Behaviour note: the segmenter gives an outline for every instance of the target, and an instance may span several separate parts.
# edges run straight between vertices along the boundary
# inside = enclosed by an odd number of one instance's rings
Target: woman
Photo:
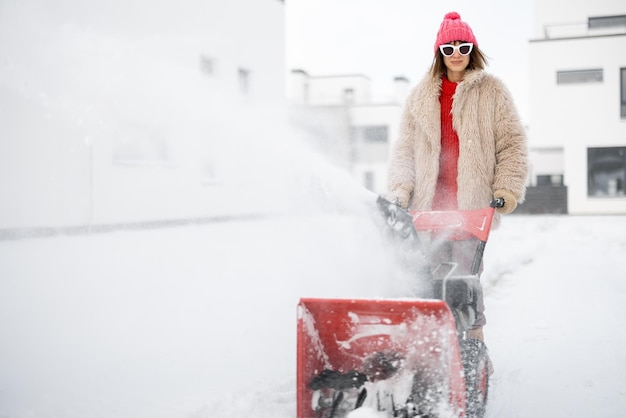
[[[406,102],[398,141],[394,145],[388,176],[388,199],[405,208],[416,211],[435,210],[468,210],[486,207],[494,197],[504,199],[504,206],[497,209],[494,226],[499,224],[500,214],[511,213],[524,198],[527,173],[527,151],[525,133],[509,93],[501,81],[483,71],[487,62],[469,25],[455,11],[446,14],[438,32],[434,48],[435,57],[429,72],[410,94]],[[452,255],[460,264],[456,273],[469,273],[472,257],[464,257],[466,242],[458,241],[431,255],[431,259],[444,259]],[[482,329],[486,322],[481,294],[478,303],[478,316],[474,329],[470,330],[470,337],[484,340]]]

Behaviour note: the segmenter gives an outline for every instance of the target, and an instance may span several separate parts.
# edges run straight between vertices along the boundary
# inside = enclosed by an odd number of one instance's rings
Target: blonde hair
[[[475,44],[470,55],[470,59],[467,68],[471,70],[476,69],[484,69],[488,64],[487,58],[484,54],[478,47]],[[445,66],[442,53],[438,50],[434,57],[433,62],[430,69],[430,75],[434,78],[438,78],[442,76],[446,71],[446,66]]]

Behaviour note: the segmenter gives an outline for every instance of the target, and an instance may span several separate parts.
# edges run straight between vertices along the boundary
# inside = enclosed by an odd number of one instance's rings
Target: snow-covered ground
[[[299,190],[270,187],[263,191],[267,201],[296,198],[306,211],[287,210],[281,216],[165,228],[8,240],[0,240],[0,418],[228,418],[233,417],[288,418],[295,417],[296,307],[300,297],[404,297],[411,285],[396,266],[393,251],[382,238],[373,207],[374,196],[363,191],[343,173],[300,151],[293,137],[285,137],[276,147],[293,165],[263,160],[262,167],[280,166],[279,174],[296,182]],[[626,327],[626,290],[624,260],[626,249],[626,217],[508,216],[487,246],[484,276],[488,324],[485,333],[495,366],[488,417],[621,417],[626,409]],[[54,20],[66,12],[60,8],[52,17],[40,12],[44,1],[2,2],[1,6],[25,5],[20,14],[2,15],[2,67],[3,109],[15,109],[15,102],[24,105],[19,125],[45,130],[56,149],[73,122],[89,133],[99,126],[87,110],[107,103],[108,89],[83,99],[94,87],[90,80],[122,80],[135,65],[109,65],[110,55],[85,55],[82,46],[95,45],[126,58],[136,53],[122,37],[99,35],[94,28],[60,24]],[[188,131],[201,136],[204,119],[187,126],[188,118],[153,111],[150,92],[163,90],[177,79],[158,83],[154,75],[126,92],[121,103],[137,103],[141,112],[95,112],[114,126],[127,117],[147,129],[178,128],[182,123]],[[21,159],[13,154],[20,140],[1,123],[0,140],[16,166],[29,168],[26,173],[48,176],[45,170],[29,169],[32,157],[43,154],[39,148]],[[38,125],[32,114],[40,104],[72,115],[54,132]],[[140,64],[171,60],[157,36],[159,48],[140,53]],[[39,204],[19,209],[37,212],[51,209]],[[248,143],[235,142],[238,148],[259,142],[259,134]],[[77,73],[65,73],[65,64],[70,62]],[[164,38],[165,45],[177,45],[173,39]]]
[[[407,287],[393,264],[393,258],[366,207],[344,215],[322,213],[161,229],[0,241],[0,416],[9,418],[36,417],[254,417],[291,418],[295,415],[295,351],[296,307],[299,297],[400,297]],[[625,345],[626,288],[623,263],[626,250],[626,217],[508,216],[488,244],[484,276],[488,322],[486,337],[495,366],[488,417],[620,417],[626,409],[626,359],[622,353]]]

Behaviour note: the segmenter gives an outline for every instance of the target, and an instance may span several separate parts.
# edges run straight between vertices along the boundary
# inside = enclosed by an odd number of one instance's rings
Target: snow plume
[[[197,209],[196,217],[233,212],[279,214],[249,222],[195,224],[188,228],[159,229],[0,242],[0,417],[62,417],[128,416],[132,417],[243,416],[256,411],[265,416],[289,416],[294,407],[296,305],[300,297],[386,297],[394,286],[394,268],[375,222],[374,196],[307,146],[302,134],[287,125],[283,106],[275,103],[243,102],[203,75],[185,57],[197,58],[198,44],[183,31],[144,29],[139,1],[102,3],[62,0],[58,2],[9,0],[0,2],[0,107],[3,112],[0,177],[11,180],[4,196],[0,221],[19,228],[24,218],[62,226],[88,222],[86,202],[88,150],[93,148],[97,167],[110,167],[108,177],[95,176],[93,222],[132,221],[169,218],[181,210]],[[191,178],[200,183],[198,155],[209,154],[215,175],[207,180],[209,186],[188,187]],[[268,388],[267,377],[285,382],[268,396],[257,389]],[[210,189],[222,193],[207,206],[201,197]],[[143,11],[162,10],[163,2],[145,2]],[[191,204],[181,198],[199,195]],[[111,156],[122,161],[112,167]],[[134,164],[138,154],[144,164]]]
[[[201,52],[211,44],[210,30],[201,37],[185,28],[182,9],[201,6],[202,1],[173,7],[161,1],[143,5],[138,1],[85,6],[81,1],[63,0],[52,6],[44,1],[7,1],[0,3],[0,93],[0,107],[7,118],[0,131],[7,140],[0,144],[2,178],[14,180],[6,186],[7,203],[1,210],[4,227],[63,226],[89,223],[116,223],[166,219],[214,217],[259,214],[363,211],[363,201],[372,198],[344,169],[334,166],[313,150],[302,132],[288,123],[285,104],[277,97],[239,95],[235,79],[205,76],[200,69]],[[150,9],[144,20],[140,5]],[[49,209],[43,214],[35,208],[44,205]],[[89,184],[90,163],[94,178]]]

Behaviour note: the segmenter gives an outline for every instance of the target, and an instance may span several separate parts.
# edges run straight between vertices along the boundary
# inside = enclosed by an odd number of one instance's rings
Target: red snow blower
[[[482,341],[469,338],[467,333],[476,319],[476,296],[481,290],[478,276],[495,209],[505,203],[500,199],[494,200],[488,208],[470,211],[409,212],[379,196],[377,205],[386,221],[386,230],[391,238],[401,244],[401,249],[418,281],[428,283],[419,298],[393,299],[301,299],[298,308],[297,351],[297,418],[348,418],[352,413],[372,411],[367,417],[484,417],[489,379],[487,349]],[[454,259],[432,264],[426,247],[440,241],[474,241],[474,252],[469,274],[455,274],[458,264]]]

